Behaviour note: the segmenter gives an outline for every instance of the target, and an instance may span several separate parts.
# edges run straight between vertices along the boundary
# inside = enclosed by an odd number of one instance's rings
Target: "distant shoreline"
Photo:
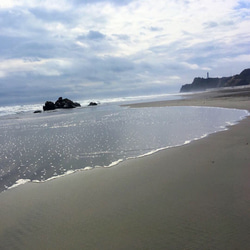
[[[181,95],[184,97],[179,100],[168,100],[164,101],[164,100],[155,102],[133,103],[135,104],[123,105],[125,106],[134,107],[132,108],[147,107],[172,106],[200,106],[234,108],[242,109],[246,109],[250,112],[250,105],[248,106],[250,99],[250,86],[245,86],[243,87],[228,88],[214,89],[209,91],[193,93],[186,93],[186,95]]]

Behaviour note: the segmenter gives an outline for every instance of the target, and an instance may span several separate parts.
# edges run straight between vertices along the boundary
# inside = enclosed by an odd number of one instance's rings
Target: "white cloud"
[[[199,66],[196,64],[192,64],[185,62],[184,62],[181,64],[190,69],[199,69]]]
[[[170,76],[169,78],[173,80],[180,80],[182,78],[179,76]]]
[[[38,75],[51,76],[59,76],[63,74],[63,70],[71,66],[71,63],[64,59],[39,59],[35,60],[29,59],[7,59],[9,60],[4,60],[0,61],[0,77],[6,77],[6,76],[14,74],[19,75],[23,75],[29,73]]]
[[[239,62],[248,62],[249,64],[250,60],[250,53],[248,54],[242,55],[238,55],[234,57],[228,56],[230,57],[223,58],[222,61],[227,62],[232,62],[230,61]]]
[[[70,9],[72,5],[69,4],[68,1],[62,0],[61,1],[55,0],[21,0],[23,1],[17,0],[1,0],[0,3],[0,10],[3,9],[23,8],[25,9],[32,8],[37,8],[35,7],[43,8],[47,10],[51,10],[64,11]]]

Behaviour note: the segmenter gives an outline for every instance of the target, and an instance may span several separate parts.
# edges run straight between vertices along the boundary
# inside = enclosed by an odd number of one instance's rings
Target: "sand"
[[[102,168],[93,170],[80,172],[42,184],[29,183],[0,194],[0,249],[250,249],[250,116],[228,130],[217,133],[183,146],[161,151],[150,156],[126,161],[114,167],[106,169]],[[137,107],[146,106],[186,105],[191,106],[213,106],[246,109],[250,110],[249,87],[243,90],[217,91],[194,95],[189,95],[187,99],[178,101],[166,101],[132,105]]]

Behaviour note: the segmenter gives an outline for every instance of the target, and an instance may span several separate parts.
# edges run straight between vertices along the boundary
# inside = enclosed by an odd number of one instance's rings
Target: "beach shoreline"
[[[181,95],[184,98],[176,100],[159,101],[151,102],[137,103],[125,105],[122,106],[128,106],[132,108],[149,107],[153,107],[176,106],[196,106],[217,107],[248,110],[250,113],[250,87],[243,87],[245,88],[239,87],[241,88],[233,88],[221,89],[211,90],[206,92],[188,93]]]
[[[201,139],[182,146],[163,150],[148,156],[125,161],[111,168],[99,168],[92,171],[84,171],[44,183],[28,183],[19,187],[0,194],[0,215],[1,219],[0,234],[0,249],[7,249],[48,249],[248,249],[250,245],[250,187],[249,183],[250,163],[250,135],[249,131],[250,123],[250,116],[224,131],[213,134]],[[128,105],[134,108],[168,106],[204,106],[242,109],[250,111],[250,88],[243,89],[219,90],[196,94],[187,95],[184,99],[145,103]]]

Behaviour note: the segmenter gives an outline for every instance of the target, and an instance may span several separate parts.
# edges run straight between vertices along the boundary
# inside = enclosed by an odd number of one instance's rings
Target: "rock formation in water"
[[[42,113],[42,110],[36,110],[32,113]]]
[[[44,112],[45,111],[59,109],[66,109],[79,107],[82,105],[78,104],[80,103],[74,102],[66,98],[64,99],[61,97],[59,97],[57,101],[55,103],[50,101],[47,101],[43,107]]]
[[[99,105],[95,102],[90,102],[88,106],[94,106]]]
[[[238,86],[249,85],[250,83],[250,68],[244,70],[239,74],[229,77],[214,78],[210,78],[209,76],[206,78],[199,78],[201,77],[194,78],[193,82],[190,84],[186,84],[181,86],[180,92],[187,92],[204,91],[208,89],[224,87],[233,87]]]

